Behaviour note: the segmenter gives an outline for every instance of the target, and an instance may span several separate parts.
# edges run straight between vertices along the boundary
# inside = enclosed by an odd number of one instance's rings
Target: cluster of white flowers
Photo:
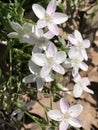
[[[31,74],[23,78],[23,82],[25,83],[29,83],[36,82],[36,84],[38,91],[42,91],[45,82],[51,82],[55,80],[55,74],[58,73],[62,75],[66,74],[65,73],[65,69],[70,68],[72,68],[72,72],[73,80],[75,83],[73,90],[74,97],[80,97],[83,91],[83,90],[89,93],[93,94],[94,92],[87,87],[90,83],[88,78],[86,77],[82,78],[79,73],[79,69],[85,71],[89,70],[87,65],[84,61],[86,60],[87,62],[88,58],[86,48],[90,47],[90,41],[86,39],[84,41],[79,31],[75,30],[73,34],[69,34],[68,37],[68,41],[70,44],[69,51],[65,53],[64,49],[59,51],[57,45],[56,47],[56,43],[54,43],[50,40],[55,36],[59,37],[59,29],[57,25],[65,22],[69,19],[67,15],[63,13],[56,12],[55,13],[57,4],[55,0],[51,0],[48,5],[46,9],[46,10],[41,6],[37,4],[33,4],[32,8],[35,14],[39,19],[36,25],[30,24],[32,23],[25,23],[22,26],[16,22],[12,22],[11,25],[14,31],[16,32],[12,32],[8,34],[8,37],[13,38],[18,38],[21,44],[22,43],[28,43],[32,45],[32,54],[31,58],[28,63],[29,69],[31,73]],[[61,122],[59,128],[61,130],[65,130],[68,128],[68,124],[69,124],[75,127],[81,127],[82,125],[81,121],[77,118],[76,117],[81,113],[83,108],[80,104],[69,107],[68,103],[63,99],[65,98],[61,98],[60,103],[60,111],[58,110],[50,110],[48,113],[49,117],[54,120],[59,121]],[[48,32],[44,32],[44,28],[46,28]],[[63,44],[65,44],[64,39],[63,40]]]

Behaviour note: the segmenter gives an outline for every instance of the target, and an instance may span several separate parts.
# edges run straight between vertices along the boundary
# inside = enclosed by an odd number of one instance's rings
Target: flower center
[[[77,45],[78,49],[83,49],[84,48],[83,45],[83,43],[82,45],[79,41],[78,43],[78,47]]]
[[[64,121],[69,120],[71,116],[70,116],[68,112],[65,113],[63,119],[64,117]]]
[[[79,60],[77,59],[73,59],[72,62],[72,66],[75,66],[79,64]]]
[[[82,87],[82,83],[79,81],[77,83],[79,87],[80,85],[80,89]]]
[[[45,38],[43,37],[41,37],[37,40],[41,43],[45,43]]]
[[[52,19],[51,15],[47,13],[46,12],[45,19],[47,23],[51,23]]]
[[[53,57],[49,57],[47,60],[49,66],[53,65],[54,61]]]

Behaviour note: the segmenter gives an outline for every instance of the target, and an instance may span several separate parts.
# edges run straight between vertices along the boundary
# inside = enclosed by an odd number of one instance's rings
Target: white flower
[[[30,102],[27,102],[27,103],[23,101],[21,101],[18,103],[19,107],[21,107],[21,108],[16,109],[12,112],[11,117],[13,117],[13,116],[17,116],[17,120],[19,120],[19,121],[23,118],[24,112],[23,110],[27,110],[27,111],[30,110],[30,108],[32,108],[34,105],[35,104],[35,101],[30,101]],[[23,108],[21,109],[21,108]],[[22,109],[24,109],[22,110]]]
[[[24,40],[28,42],[29,40],[29,44],[30,43],[34,45],[33,50],[34,53],[39,52],[43,51],[41,50],[46,50],[46,46],[51,43],[50,42],[49,40],[53,38],[55,36],[49,31],[45,33],[44,32],[42,29],[38,29],[37,26],[35,26],[34,33],[32,33],[29,35],[24,35]]]
[[[33,4],[32,8],[34,12],[39,19],[37,23],[38,28],[43,28],[47,26],[50,31],[55,35],[59,35],[59,30],[57,24],[60,24],[65,22],[66,20],[67,22],[68,16],[67,15],[63,13],[55,12],[56,10],[56,0],[51,0],[48,5],[46,9],[46,10],[41,6],[37,4]]]
[[[30,23],[24,23],[22,27],[19,23],[15,22],[11,22],[11,27],[12,25],[13,30],[15,30],[15,32],[12,32],[8,34],[8,37],[11,38],[15,38],[19,39],[20,43],[25,43],[25,42],[29,43],[29,41],[25,41],[24,38],[24,36],[28,36],[29,34],[34,32],[34,25]]]
[[[79,51],[85,60],[89,59],[88,58],[86,50],[86,48],[89,48],[90,46],[90,41],[87,39],[83,40],[83,39],[80,32],[77,30],[75,30],[74,33],[74,35],[70,34],[68,37],[68,40],[75,46],[76,46]]]
[[[64,65],[64,66],[68,68],[68,67],[72,67],[73,68],[72,71],[72,75],[74,76],[78,73],[79,69],[79,68],[83,70],[83,71],[87,71],[88,67],[86,63],[83,62],[83,57],[82,56],[76,48],[77,47],[71,47],[71,48],[68,53],[69,58],[65,60]]]
[[[29,69],[32,74],[29,75],[23,78],[22,82],[27,83],[29,83],[36,82],[37,88],[38,91],[42,91],[44,83],[45,82],[50,82],[54,80],[54,75],[52,74],[48,74],[46,77],[42,78],[41,79],[40,72],[41,68],[33,63],[32,60],[30,60],[28,65],[29,67]]]
[[[56,121],[59,121],[60,122],[59,126],[59,130],[66,130],[68,128],[69,124],[73,126],[74,127],[80,128],[82,126],[82,122],[77,118],[78,114],[79,116],[80,114],[83,110],[83,109],[82,105],[79,104],[71,106],[70,108],[69,105],[65,100],[66,99],[62,98],[60,100],[60,110],[54,109],[55,110],[51,110],[48,112],[48,116],[52,119]]]
[[[78,73],[74,78],[75,86],[74,84],[74,88],[73,93],[75,98],[76,96],[76,98],[81,96],[83,91],[83,90],[89,93],[94,94],[94,92],[90,89],[86,87],[91,84],[90,83],[90,82],[88,78],[86,77],[81,78],[81,77]]]
[[[59,64],[63,63],[66,57],[66,56],[65,52],[61,51],[57,51],[57,49],[55,45],[51,42],[47,47],[46,50],[46,54],[40,53],[33,53],[32,51],[32,61],[39,66],[43,66],[42,67],[40,74],[42,78],[45,78],[47,75],[48,77],[48,75],[51,71],[52,70],[53,70],[58,73],[62,74],[66,73],[65,72],[64,68]]]

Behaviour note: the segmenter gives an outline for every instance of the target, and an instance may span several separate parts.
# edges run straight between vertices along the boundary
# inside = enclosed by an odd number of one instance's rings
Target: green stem
[[[49,123],[48,116],[47,115],[47,111],[50,109],[48,107],[44,106],[41,102],[37,101],[41,106],[44,110],[47,122]]]
[[[44,105],[38,100],[37,101],[41,106],[42,107],[43,107],[45,111],[48,111],[50,109]]]
[[[9,54],[10,66],[10,73],[9,71],[10,75],[9,82],[11,87],[12,83],[12,48],[10,46]]]
[[[52,91],[50,89],[50,109],[52,109],[52,104],[53,98]]]
[[[48,115],[47,117],[47,112],[45,111],[46,120],[49,124]]]
[[[25,110],[25,114],[29,116],[32,120],[34,120],[40,129],[40,130],[44,130],[41,128],[41,125],[38,121],[36,117],[30,114],[26,111]]]

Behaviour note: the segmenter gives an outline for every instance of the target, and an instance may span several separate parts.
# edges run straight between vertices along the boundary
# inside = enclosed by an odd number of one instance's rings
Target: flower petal
[[[55,45],[51,42],[47,47],[46,50],[46,55],[48,58],[53,57],[54,57],[54,56],[57,51],[57,49]]]
[[[42,19],[41,19],[37,21],[37,26],[38,28],[42,28],[46,27],[46,21]]]
[[[27,101],[26,106],[27,110],[31,110],[29,109],[31,108],[35,105],[36,101],[32,100],[28,102]]]
[[[27,34],[23,35],[23,38],[24,42],[28,43],[32,45],[34,44],[34,40],[35,40],[32,33],[28,35]]]
[[[34,25],[30,23],[25,23],[24,22],[23,29],[26,33],[33,33],[34,31]]]
[[[79,97],[81,96],[83,91],[82,87],[80,87],[80,86],[76,84],[75,86],[74,84],[74,90],[73,91],[74,97],[78,98]]]
[[[43,88],[44,83],[42,79],[40,78],[38,78],[37,80],[36,78],[37,90],[41,92]]]
[[[64,51],[60,51],[55,54],[55,59],[56,63],[60,64],[64,62],[66,58],[66,53]]]
[[[52,68],[47,65],[44,65],[41,70],[40,73],[40,75],[42,78],[46,78],[44,77],[48,76],[49,72],[50,74],[51,69]]]
[[[53,66],[53,70],[58,73],[62,74],[66,73],[65,72],[64,68],[60,65],[55,63]]]
[[[56,110],[51,110],[47,113],[50,118],[56,121],[62,121],[63,117],[63,114],[59,111],[61,110],[54,109]]]
[[[38,4],[34,4],[33,3],[32,8],[36,16],[40,19],[44,18],[45,14],[45,9],[41,6]]]
[[[79,68],[80,67],[75,66],[72,70],[72,76],[74,77],[78,74]]]
[[[68,20],[68,16],[66,14],[62,13],[60,13],[56,12],[56,14],[55,12],[52,18],[53,23],[58,24],[60,24],[66,22]]]
[[[90,46],[90,41],[88,39],[84,39],[86,40],[83,40],[83,44],[85,48],[89,48]]]
[[[54,75],[51,73],[49,74],[45,77],[44,78],[43,80],[45,80],[45,82],[50,82],[54,80]]]
[[[74,35],[79,42],[83,42],[83,39],[80,32],[77,30],[75,30],[74,33]]]
[[[53,23],[49,23],[47,26],[48,28],[53,34],[58,36],[59,34],[59,29],[57,25]]]
[[[23,117],[24,113],[21,111],[17,116],[17,120],[20,121]]]
[[[56,1],[55,0],[51,0],[48,5],[46,11],[48,14],[53,14],[56,10]]]
[[[33,53],[41,53],[42,52],[42,48],[41,44],[37,43],[33,46]]]
[[[15,22],[11,22],[11,25],[14,30],[19,33],[21,33],[23,29],[21,25],[19,23]]]
[[[79,64],[79,66],[82,70],[87,71],[88,69],[88,65],[86,63],[82,62]]]
[[[69,124],[73,126],[73,127],[77,127],[78,128],[82,127],[82,123],[79,119],[75,118],[70,118],[72,119],[68,120]]]
[[[19,109],[15,109],[12,113],[11,115],[12,117],[17,115],[18,114],[22,112],[21,109],[17,108]]]
[[[19,38],[19,34],[16,32],[12,32],[7,35],[9,38]]]
[[[45,33],[44,36],[44,37],[48,39],[52,39],[54,36],[54,34],[50,31],[49,31]]]
[[[38,75],[40,71],[40,67],[35,64],[34,63],[32,60],[29,60],[28,64],[30,72],[33,74],[34,74],[38,73]]]
[[[80,104],[76,104],[78,105],[74,105],[69,108],[68,113],[71,115],[69,116],[76,117],[79,115],[80,115],[80,114],[83,110],[83,106]]]
[[[36,26],[35,29],[35,36],[38,38],[43,37],[44,32],[42,32],[44,31]]]
[[[75,82],[77,82],[81,80],[81,77],[78,73],[76,76],[75,74],[74,81]]]
[[[42,66],[47,63],[47,60],[45,55],[41,53],[33,53],[32,51],[32,55],[31,60],[36,64],[39,66]]]
[[[67,129],[69,125],[69,123],[64,121],[62,121],[61,123],[60,121],[59,130],[67,130]]]
[[[63,63],[63,67],[67,68],[71,68],[72,66],[71,61],[72,60],[68,58],[64,60],[66,61]]]
[[[80,61],[84,60],[83,59],[83,58],[80,53],[77,49],[76,47],[71,47],[71,48],[68,53],[70,59],[76,59]]]
[[[88,86],[86,85],[90,85],[90,79],[89,81],[88,77],[84,77],[83,79],[82,77],[82,81],[83,85]]]
[[[27,84],[28,83],[36,82],[35,81],[36,77],[32,74],[29,75],[23,78],[22,82]]]
[[[83,90],[87,92],[88,93],[94,94],[94,91],[85,86],[83,86]]]
[[[77,45],[78,43],[78,42],[74,35],[70,34],[68,35],[68,39],[73,45]]]
[[[69,105],[67,101],[63,98],[61,98],[60,101],[60,107],[61,111],[63,114],[67,112],[69,108]]]
[[[85,49],[82,49],[81,52],[83,57],[87,62],[88,58],[87,53]]]

